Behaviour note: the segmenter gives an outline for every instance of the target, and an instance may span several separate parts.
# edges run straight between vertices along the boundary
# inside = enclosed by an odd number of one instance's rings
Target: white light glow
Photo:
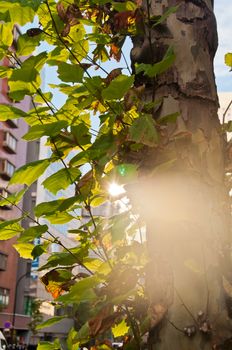
[[[112,183],[109,185],[109,189],[108,190],[111,196],[117,196],[122,194],[126,192],[125,191],[122,185],[119,185],[115,183]]]

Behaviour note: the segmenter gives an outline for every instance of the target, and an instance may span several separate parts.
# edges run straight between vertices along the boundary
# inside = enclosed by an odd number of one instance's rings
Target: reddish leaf
[[[128,111],[134,106],[139,103],[142,99],[143,94],[145,89],[145,85],[141,85],[137,87],[131,87],[133,88],[129,89],[125,96],[124,101],[124,106],[126,111]]]
[[[115,322],[120,315],[121,314],[117,312],[117,313],[112,314],[112,307],[111,305],[107,305],[99,312],[97,316],[89,320],[90,334],[94,337],[99,334],[101,334],[108,330]]]
[[[117,77],[122,74],[122,69],[120,68],[115,68],[117,69],[113,69],[108,75],[107,78],[103,79],[103,80],[107,86],[109,85],[111,81]]]
[[[113,43],[113,44],[110,45],[110,57],[112,57],[117,61],[119,62],[121,58],[121,48],[117,46],[117,45]]]
[[[67,23],[61,33],[61,36],[65,37],[69,34],[71,27],[69,23],[68,24]]]
[[[92,64],[88,63],[80,63],[80,67],[84,69],[85,71],[89,68],[92,67]]]
[[[82,16],[80,9],[74,4],[68,6],[66,13],[67,20],[70,25],[73,26],[79,23],[79,19],[83,17]]]
[[[125,30],[129,27],[131,20],[135,19],[134,18],[134,11],[123,11],[125,12],[120,12],[115,14],[114,17],[114,30],[116,31],[120,31]]]
[[[29,37],[33,37],[38,35],[42,33],[44,31],[39,28],[31,28],[27,30],[27,34]]]
[[[56,7],[57,9],[57,11],[58,15],[63,22],[67,22],[66,13],[66,11],[62,2],[59,2]]]
[[[56,299],[58,297],[64,292],[69,290],[70,287],[74,282],[71,280],[70,275],[66,276],[63,276],[63,271],[65,274],[65,271],[60,269],[53,269],[44,275],[40,278],[41,282],[45,285],[45,289],[52,295],[52,297]]]
[[[62,2],[59,2],[57,5],[57,9],[58,15],[63,22],[66,23],[66,24],[61,34],[64,37],[68,35],[70,31],[71,26],[73,26],[79,23],[79,19],[83,17],[82,16],[80,9],[74,4],[68,6],[66,10]]]
[[[82,177],[79,181],[78,184],[78,188],[80,188],[80,189],[87,184],[92,181],[93,177],[93,173],[91,169],[90,171],[89,171],[83,176]]]

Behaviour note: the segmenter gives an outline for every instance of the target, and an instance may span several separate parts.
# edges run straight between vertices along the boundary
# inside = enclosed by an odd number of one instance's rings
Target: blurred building
[[[30,271],[30,261],[25,260],[21,262],[18,254],[12,246],[16,238],[6,241],[0,241],[0,329],[7,331],[14,327],[20,336],[24,334],[28,328],[27,324],[30,317],[26,311],[26,306],[29,289],[29,284],[28,271]],[[5,122],[0,122],[0,193],[2,197],[8,197],[10,193],[21,189],[16,186],[7,187],[9,181],[15,170],[25,164],[27,160],[27,152],[28,148],[26,142],[22,140],[22,136],[27,132],[28,127],[22,118],[15,120],[9,120]],[[14,105],[18,108],[27,111],[31,108],[31,103],[30,98],[25,98],[21,103],[13,103],[8,96],[8,88],[7,79],[0,80],[0,103]],[[0,221],[13,219],[22,216],[20,209],[13,207],[10,204],[0,208]],[[5,58],[2,63],[4,65],[11,65]],[[23,203],[19,203],[19,208],[23,209]],[[19,308],[17,300],[21,301]],[[25,279],[22,278],[23,274]]]

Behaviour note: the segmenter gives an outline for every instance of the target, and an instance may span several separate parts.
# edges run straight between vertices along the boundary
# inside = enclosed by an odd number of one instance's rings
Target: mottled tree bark
[[[149,297],[152,329],[149,336],[149,348],[156,350],[187,350],[232,349],[232,324],[230,318],[232,314],[232,271],[230,261],[230,211],[227,192],[224,184],[225,172],[225,139],[217,115],[218,103],[213,68],[213,60],[217,46],[217,37],[216,24],[211,0],[152,0],[148,9],[149,1],[142,3],[148,17],[162,15],[169,7],[179,5],[177,11],[169,16],[166,22],[152,29],[146,28],[146,35],[132,39],[134,46],[131,53],[132,63],[154,63],[161,59],[168,47],[172,46],[177,57],[171,69],[153,80],[139,77],[136,84],[145,83],[145,91],[144,100],[163,99],[161,106],[153,112],[154,119],[177,111],[181,112],[177,122],[161,130],[162,137],[158,147],[146,152],[141,163],[142,173],[147,174],[158,165],[170,161],[165,169],[148,178],[144,176],[137,192],[140,199],[144,198],[144,216],[147,221],[148,231],[148,247],[151,259],[147,275],[147,285]]]

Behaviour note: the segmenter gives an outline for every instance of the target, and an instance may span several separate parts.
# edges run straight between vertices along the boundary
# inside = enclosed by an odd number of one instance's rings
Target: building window
[[[0,271],[5,271],[7,267],[7,255],[1,252],[0,253]]]
[[[5,122],[11,127],[14,128],[18,128],[18,125],[19,119],[10,119]]]
[[[24,299],[24,313],[25,315],[29,315],[29,317],[32,313],[32,298],[29,296],[25,296]]]
[[[5,188],[1,188],[0,186],[0,202],[2,199],[3,201],[5,197],[5,200],[10,194]],[[0,207],[0,209],[10,210],[12,206],[9,204],[11,203],[7,204],[3,206]]]
[[[0,307],[4,308],[8,306],[9,304],[9,289],[3,288],[0,287]]]
[[[5,133],[4,131],[4,136],[3,147],[10,153],[16,153],[17,141],[17,140],[10,132],[6,131]]]
[[[0,173],[2,177],[3,178],[7,180],[9,180],[12,176],[16,168],[13,164],[6,159],[0,159]]]

